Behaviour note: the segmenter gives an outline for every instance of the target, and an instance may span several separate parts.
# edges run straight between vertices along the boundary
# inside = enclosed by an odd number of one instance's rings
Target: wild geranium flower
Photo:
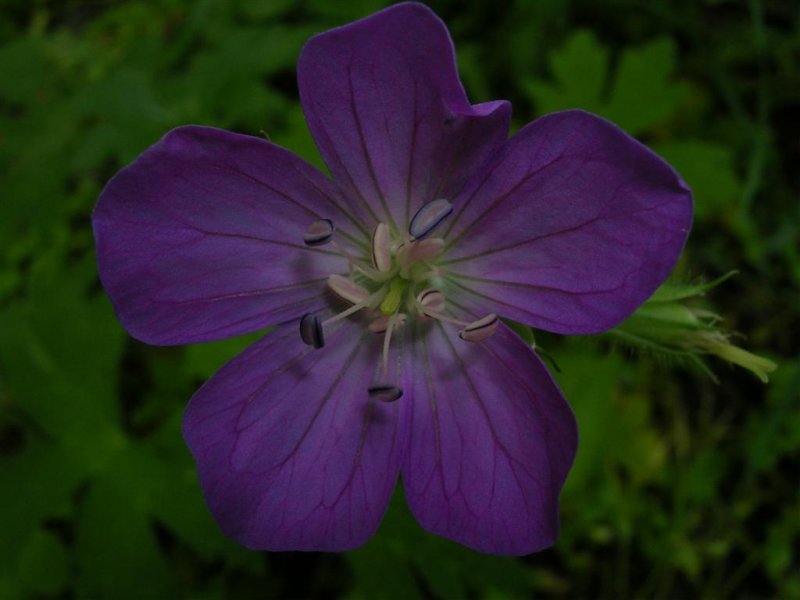
[[[93,217],[101,279],[125,328],[135,337],[151,344],[180,344],[219,339],[276,325],[276,329],[226,365],[191,398],[182,429],[196,461],[206,500],[225,533],[253,550],[344,550],[363,544],[377,529],[400,473],[409,507],[423,528],[486,553],[527,554],[553,544],[558,532],[558,497],[576,450],[576,424],[567,403],[540,359],[498,316],[561,334],[592,334],[613,327],[633,312],[668,276],[684,244],[691,221],[691,194],[667,163],[607,121],[578,110],[543,116],[509,137],[510,104],[501,100],[471,106],[458,79],[452,43],[442,22],[422,4],[399,4],[352,24],[313,37],[303,49],[297,66],[300,95],[310,129],[331,172],[330,178],[286,150],[263,139],[193,125],[173,130],[114,177],[104,190]]]

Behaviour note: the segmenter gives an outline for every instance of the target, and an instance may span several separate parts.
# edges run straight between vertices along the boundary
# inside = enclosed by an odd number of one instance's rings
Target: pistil
[[[382,314],[387,316],[392,315],[397,312],[401,305],[404,293],[408,285],[406,280],[399,278],[394,278],[389,285],[389,291],[383,299],[380,305],[380,310]]]
[[[422,290],[417,297],[416,302],[418,312],[430,318],[460,326],[459,336],[463,341],[479,342],[489,338],[494,334],[500,321],[495,313],[491,313],[475,321],[469,322],[451,317],[443,313],[445,302],[444,296],[439,290],[433,289]]]
[[[381,289],[365,298],[364,300],[355,304],[342,312],[335,315],[327,319],[321,323],[323,327],[347,317],[365,308],[374,308],[377,302],[383,297],[386,292],[385,288],[381,288]]]
[[[392,269],[391,242],[391,232],[388,225],[379,222],[372,234],[371,245],[373,267],[381,273],[389,273]]]
[[[324,347],[324,327],[343,319],[365,308],[374,308],[387,291],[384,286],[376,292],[368,296],[361,301],[354,304],[347,309],[323,321],[320,320],[319,316],[311,313],[307,313],[300,319],[300,331],[301,339],[307,344],[317,349]]]

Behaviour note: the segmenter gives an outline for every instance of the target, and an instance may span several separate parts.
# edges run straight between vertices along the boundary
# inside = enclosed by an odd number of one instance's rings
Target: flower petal
[[[194,395],[187,409],[183,426],[184,436],[196,461],[206,501],[225,534],[252,549],[340,551],[356,547],[368,539],[377,529],[397,480],[402,445],[398,425],[399,403],[389,404],[369,399],[367,389],[374,372],[381,338],[347,321],[329,334],[325,349],[313,350],[301,342],[296,325],[287,325],[270,334],[226,365]]]
[[[490,167],[455,201],[456,207],[446,234],[448,243],[445,266],[459,295],[474,298],[474,304],[538,328],[566,334],[587,334],[607,330],[625,319],[664,281],[673,268],[684,245],[691,224],[692,202],[690,190],[666,162],[608,121],[581,111],[567,111],[542,117],[517,132]]]
[[[398,4],[357,22],[315,36],[305,45],[298,63],[298,80],[302,104],[312,133],[329,168],[351,204],[351,209],[362,222],[389,221],[404,229],[415,211],[424,204],[439,197],[451,198],[460,190],[470,173],[507,139],[511,105],[503,100],[470,106],[458,77],[453,44],[443,23],[431,10],[419,3]]]
[[[346,262],[327,248],[309,248],[302,239],[313,220],[323,217],[332,219],[344,236],[362,236],[333,199],[335,192],[327,179],[296,156],[262,139],[191,125],[172,131],[109,181],[93,214],[100,277],[124,326],[135,337],[152,344],[176,344],[222,338],[251,331],[313,311],[320,306],[326,278],[331,272],[346,271]]]
[[[404,489],[413,514],[425,529],[485,553],[519,555],[535,552],[553,544],[558,532],[558,496],[576,452],[577,434],[575,419],[556,384],[534,352],[502,323],[492,338],[479,343],[464,342],[437,322],[418,338],[413,406],[402,473]]]

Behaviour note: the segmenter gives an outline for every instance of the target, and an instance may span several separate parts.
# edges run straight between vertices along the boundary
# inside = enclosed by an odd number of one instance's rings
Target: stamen
[[[390,272],[392,266],[391,247],[391,233],[389,227],[384,223],[378,223],[373,233],[371,242],[372,250],[372,262],[375,269],[382,273]]]
[[[336,240],[333,240],[331,245],[341,256],[347,260],[351,267],[351,269],[363,270],[364,269],[370,269],[366,265],[362,264],[358,257],[354,255],[346,248],[338,244]]]
[[[452,212],[453,208],[452,204],[446,199],[440,198],[426,204],[421,207],[415,214],[411,220],[409,227],[409,232],[412,237],[416,239],[422,238],[428,234],[434,229]]]
[[[305,314],[301,319],[300,324],[300,331],[301,339],[307,344],[317,348],[322,348],[325,344],[323,327],[345,318],[365,308],[375,308],[376,303],[383,297],[386,292],[385,286],[346,310],[323,321],[316,315],[309,313]]]
[[[321,322],[318,316],[313,314],[308,313],[301,318],[300,325],[300,335],[304,343],[318,349],[324,347],[324,336]]]
[[[499,324],[499,320],[496,314],[492,313],[484,317],[467,325],[464,329],[459,332],[459,337],[463,340],[473,342],[480,342],[492,336],[495,332]]]
[[[397,261],[401,268],[401,275],[407,276],[410,267],[416,262],[426,262],[435,258],[441,254],[445,244],[444,240],[440,238],[432,238],[424,240],[403,242],[398,248],[396,254]]]
[[[331,274],[328,279],[327,284],[330,289],[340,297],[354,304],[362,303],[369,295],[369,291],[351,280],[338,274]]]
[[[382,357],[382,372],[384,377],[386,377],[388,370],[388,357],[391,338],[394,329],[396,325],[397,315],[393,314],[388,319],[385,337],[384,339]]]
[[[435,313],[440,313],[445,307],[445,297],[438,289],[430,288],[419,293],[416,299],[421,308],[421,312],[426,316],[428,312]]]
[[[329,318],[322,322],[323,327],[347,317],[365,308],[374,308],[376,303],[383,297],[386,292],[385,286],[377,291],[366,298],[350,307],[346,310]]]
[[[313,221],[303,236],[305,244],[312,247],[324,245],[328,243],[332,240],[335,229],[333,222],[329,219],[322,219]]]
[[[415,242],[412,247],[410,254],[410,259],[413,261],[428,261],[440,255],[445,245],[445,241],[441,238],[431,238]]]
[[[389,403],[397,400],[402,397],[403,393],[399,387],[390,384],[378,383],[370,386],[368,389],[369,396],[374,399]]]
[[[429,310],[424,310],[424,314],[429,317],[442,321],[465,327],[469,325],[469,323],[450,317],[442,313]]]
[[[406,315],[402,313],[397,313],[396,315],[386,316],[387,315],[382,315],[376,318],[368,324],[368,329],[372,332],[378,334],[386,332],[390,320],[393,316],[397,317],[394,327],[396,328],[405,324],[406,320]]]
[[[372,281],[377,282],[381,282],[386,280],[388,275],[384,273],[381,273],[366,264],[358,257],[354,255],[344,247],[340,246],[334,239],[330,245],[335,248],[343,258],[347,260],[351,268],[351,271],[357,271]]]
[[[396,255],[398,263],[403,267],[411,262],[409,257],[410,251],[412,247],[413,242],[409,241],[400,242],[396,249]]]

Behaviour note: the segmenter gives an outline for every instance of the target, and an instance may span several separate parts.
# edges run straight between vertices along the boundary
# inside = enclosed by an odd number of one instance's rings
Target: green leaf
[[[419,596],[421,592],[416,585],[415,576],[422,578],[429,589],[438,597],[447,598],[467,597],[467,590],[479,591],[478,596],[484,596],[490,591],[496,595],[511,597],[523,597],[531,593],[531,582],[523,564],[514,558],[482,555],[453,542],[424,532],[412,517],[403,497],[402,490],[398,487],[378,532],[365,546],[344,555],[353,567],[356,576],[353,598],[406,598]]]
[[[308,5],[315,15],[319,15],[327,19],[338,21],[334,24],[340,25],[356,19],[359,19],[382,8],[387,4],[387,0],[351,0],[347,2],[331,2],[328,0],[307,0]]]
[[[733,270],[709,282],[700,282],[692,284],[669,282],[662,284],[647,301],[647,304],[653,303],[670,302],[687,299],[696,296],[701,296],[718,286],[738,273],[738,271]]]
[[[249,0],[241,4],[241,9],[246,16],[252,19],[263,20],[271,19],[284,14],[290,10],[294,4],[294,0]]]
[[[157,96],[150,74],[138,69],[124,68],[111,72],[108,76],[85,87],[74,99],[75,113],[93,124],[83,132],[79,144],[71,156],[73,171],[82,171],[97,168],[109,160],[121,165],[131,161],[148,146],[158,140],[169,127],[171,121],[169,113]]]
[[[53,72],[53,66],[47,58],[45,44],[41,38],[28,35],[24,35],[17,38],[0,48],[0,99],[19,104],[26,104],[39,92],[52,82]]]
[[[757,474],[769,472],[784,457],[800,456],[800,363],[785,360],[776,371],[768,390],[764,412],[752,413],[747,425],[744,440],[746,451],[746,465],[743,476],[747,480],[753,479]]]
[[[174,597],[176,591],[171,582],[168,568],[160,549],[151,523],[141,505],[139,496],[131,498],[128,489],[121,489],[109,480],[99,480],[91,485],[83,501],[76,525],[77,575],[77,589],[79,598],[161,598]]]
[[[609,65],[609,51],[599,44],[591,32],[583,30],[575,33],[558,50],[551,53],[550,68],[553,79],[552,83],[541,80],[529,82],[523,87],[535,104],[538,113],[543,114],[570,108],[580,108],[602,114],[604,103],[602,99]]]
[[[327,168],[309,131],[302,108],[295,104],[287,108],[283,115],[285,128],[271,136],[273,141],[302,157],[323,172],[327,174]]]
[[[584,30],[575,33],[557,50],[550,55],[550,67],[552,81],[534,80],[525,84],[524,89],[540,114],[571,108],[581,108],[598,114],[611,120],[633,135],[640,135],[669,120],[679,111],[691,92],[687,84],[674,81],[675,59],[675,45],[670,39],[657,39],[639,47],[626,49],[620,55],[616,72],[612,74],[608,49],[597,41],[591,32]]]
[[[62,592],[68,583],[70,576],[70,559],[66,546],[51,533],[44,531],[37,531],[22,549],[19,558],[19,569],[20,587],[30,595],[45,595],[54,596]]]
[[[89,469],[71,453],[54,443],[41,440],[29,433],[26,437],[24,449],[18,453],[9,455],[0,454],[0,504],[0,573],[16,564],[19,552],[39,530],[42,522],[47,518],[68,518],[72,513],[72,499],[77,486],[90,475]]]
[[[769,526],[767,538],[764,548],[765,557],[764,561],[767,572],[773,580],[778,580],[785,576],[800,557],[797,548],[800,541],[800,513],[797,509],[797,501],[793,507],[787,507],[783,514]]]
[[[42,257],[30,277],[28,299],[18,301],[0,314],[0,371],[12,403],[32,419],[48,436],[63,443],[96,470],[118,449],[123,436],[119,430],[119,408],[117,401],[116,373],[125,338],[105,296],[86,297],[87,271],[83,267],[64,270],[59,259]]]
[[[633,371],[615,354],[600,356],[583,342],[570,340],[557,355],[562,370],[557,378],[576,415],[580,433],[580,442],[576,459],[565,488],[565,496],[580,497],[585,489],[608,477],[607,470],[613,465],[621,466],[639,482],[653,481],[658,477],[665,460],[665,447],[651,425],[648,403],[638,395],[621,391],[619,382],[633,377]]]
[[[693,139],[683,139],[655,144],[654,149],[678,171],[692,189],[695,201],[694,205],[696,218],[702,220],[728,221],[735,218],[743,194],[743,185],[734,168],[734,153],[732,148],[711,142]]]
[[[183,445],[181,455],[167,460],[149,449],[132,446],[114,475],[121,489],[129,489],[129,493],[141,493],[141,507],[181,541],[206,560],[224,559],[227,563],[254,574],[264,573],[264,564],[261,556],[242,547],[223,535],[204,502],[195,466],[187,449]],[[181,439],[180,431],[177,427],[171,432],[175,439]]]
[[[183,363],[183,370],[190,377],[204,380],[209,378],[227,362],[232,359],[249,346],[261,338],[266,332],[260,332],[212,342],[193,344],[186,348]]]
[[[608,101],[601,114],[619,125],[632,135],[639,135],[671,119],[690,94],[687,84],[674,80],[675,61],[675,44],[671,39],[660,38],[635,48],[626,49],[621,55],[616,73],[611,83]]]
[[[292,70],[302,45],[312,33],[312,29],[281,26],[264,29],[241,29],[230,31],[206,50],[196,55],[184,76],[167,83],[167,88],[177,107],[181,121],[204,121],[211,116],[216,126],[233,126],[250,128],[245,132],[253,135],[266,126],[265,117],[277,123],[290,106],[288,99],[264,81],[286,69]]]

